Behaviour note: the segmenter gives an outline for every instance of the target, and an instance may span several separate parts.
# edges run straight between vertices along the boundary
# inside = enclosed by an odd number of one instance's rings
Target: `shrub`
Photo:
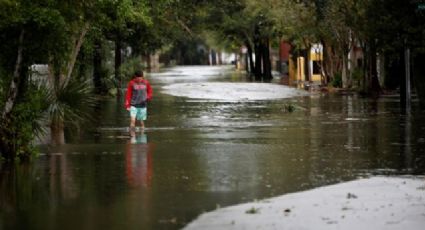
[[[342,88],[342,74],[340,73],[336,73],[333,77],[331,81],[331,85],[334,87],[340,88],[341,86]]]
[[[363,75],[363,70],[361,68],[355,67],[353,71],[351,77],[352,75],[353,82],[353,86],[355,87],[359,87],[360,85],[360,83],[364,76]]]
[[[42,124],[45,110],[48,105],[45,102],[45,96],[43,92],[30,86],[30,88],[17,103],[13,109],[9,117],[1,121],[0,134],[1,134],[0,147],[0,152],[3,157],[10,160],[17,158],[20,159],[29,159],[32,155],[36,154],[36,150],[33,145],[33,140],[44,132]]]
[[[134,74],[136,70],[143,70],[144,68],[144,66],[141,61],[141,59],[138,55],[138,57],[134,57],[127,60],[121,65],[120,70],[121,75],[124,76],[123,79],[130,79]]]

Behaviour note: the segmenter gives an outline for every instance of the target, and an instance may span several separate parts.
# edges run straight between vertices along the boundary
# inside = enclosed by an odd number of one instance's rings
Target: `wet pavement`
[[[234,101],[206,100],[173,96],[163,93],[162,87],[177,83],[204,82],[246,82],[245,76],[235,73],[228,67],[176,67],[161,73],[148,76],[154,90],[154,99],[150,105],[146,132],[130,139],[126,130],[128,115],[120,100],[111,99],[100,101],[95,110],[97,118],[83,125],[80,131],[67,131],[67,144],[55,147],[46,145],[40,146],[41,155],[30,164],[11,168],[2,164],[0,175],[0,229],[179,229],[202,213],[216,208],[308,189],[371,175],[425,174],[425,115],[416,109],[409,115],[401,114],[397,97],[387,96],[374,100],[353,95],[334,95],[315,93],[310,96],[276,100]],[[295,106],[295,111],[289,113],[286,109],[288,105]]]

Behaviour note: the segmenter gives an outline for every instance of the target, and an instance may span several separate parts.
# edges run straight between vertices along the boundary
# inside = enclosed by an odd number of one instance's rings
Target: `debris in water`
[[[347,199],[357,199],[358,198],[357,195],[350,193],[347,194]]]
[[[259,208],[252,207],[252,208],[247,210],[246,212],[245,210],[245,213],[250,214],[255,214],[259,213]]]

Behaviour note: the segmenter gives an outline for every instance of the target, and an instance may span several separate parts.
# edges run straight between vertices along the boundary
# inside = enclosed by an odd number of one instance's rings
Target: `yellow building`
[[[310,50],[309,57],[309,70],[311,76],[310,76],[309,80],[314,83],[319,83],[320,85],[322,78],[322,72],[321,65],[323,58],[323,46],[320,44],[313,44],[313,45]]]
[[[296,85],[302,88],[304,87],[305,82],[316,84],[321,84],[322,76],[322,71],[321,67],[323,58],[323,46],[320,44],[314,44],[311,48],[309,54],[308,61],[309,75],[308,77],[305,70],[306,61],[304,57],[297,57],[295,64],[290,58],[289,65],[289,73],[290,85]]]

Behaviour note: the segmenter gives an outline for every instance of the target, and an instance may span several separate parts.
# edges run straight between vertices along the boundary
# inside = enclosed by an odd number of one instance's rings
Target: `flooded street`
[[[224,83],[246,82],[246,78],[233,72],[231,67],[175,67],[162,73],[147,75],[154,89],[154,97],[148,109],[147,129],[144,134],[138,133],[135,138],[129,138],[127,128],[130,119],[121,100],[111,99],[100,101],[95,109],[96,119],[83,126],[81,130],[67,133],[67,144],[54,147],[46,145],[40,146],[40,156],[28,165],[18,166],[12,169],[2,165],[0,175],[0,229],[179,229],[202,213],[216,208],[299,191],[373,175],[425,174],[425,114],[415,108],[411,114],[401,115],[398,97],[384,96],[378,100],[360,97],[354,94],[344,95],[313,93],[309,96],[302,96],[269,100],[226,100],[179,97],[165,93],[162,87],[174,84],[219,82]],[[288,104],[296,109],[292,112],[287,111]]]

